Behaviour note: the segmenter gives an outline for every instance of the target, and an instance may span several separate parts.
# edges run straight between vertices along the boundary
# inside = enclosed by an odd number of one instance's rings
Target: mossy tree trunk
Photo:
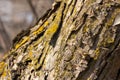
[[[120,54],[120,1],[118,0],[62,0],[55,0],[57,1],[53,4],[53,8],[47,12],[46,13],[39,21],[35,26],[23,32],[17,36],[14,40],[14,42],[13,46],[9,52],[9,55],[6,56],[0,64],[0,80],[119,80],[120,78],[120,60],[119,62]]]

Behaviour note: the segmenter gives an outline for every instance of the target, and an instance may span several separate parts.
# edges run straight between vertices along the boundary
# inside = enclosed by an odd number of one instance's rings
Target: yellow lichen
[[[2,73],[2,77],[6,77],[7,75],[7,71],[5,71]]]
[[[44,35],[45,35],[46,38],[47,36],[48,41],[50,39],[57,30],[59,26],[61,19],[62,13],[62,9],[64,8],[59,8],[59,9],[56,14],[56,16],[53,22],[52,24],[51,22],[51,24],[47,30],[46,31]],[[61,7],[65,7],[63,5],[63,3]]]
[[[23,40],[22,40],[18,43],[16,44],[15,49],[17,49],[26,42],[31,38],[27,37],[24,37]]]
[[[111,17],[105,25],[107,28],[111,27],[114,21],[115,15],[112,15]]]
[[[86,80],[92,80],[90,77]]]
[[[33,57],[33,51],[32,53],[33,46],[31,46],[28,48],[29,50],[28,56],[31,58]]]
[[[88,26],[84,26],[83,29],[83,33],[89,32],[87,31],[89,30]]]
[[[0,62],[0,73],[1,75],[4,71],[5,66],[6,66],[5,62]]]
[[[108,22],[104,25],[108,28],[111,27],[113,25],[115,18],[117,15],[118,14],[120,13],[120,9],[118,8],[116,9],[115,9],[110,18],[110,20],[108,17]]]
[[[112,38],[108,38],[107,40],[107,44],[108,42],[109,44],[114,42],[114,39]]]
[[[49,22],[47,20],[43,25],[38,28],[39,29],[35,31],[34,30],[33,35],[36,35],[40,33],[44,30],[47,25],[48,27]]]
[[[47,20],[44,24],[45,28],[49,23]]]
[[[51,28],[49,28],[46,32],[47,35],[54,33],[57,29],[58,25],[57,24],[53,24]]]
[[[42,25],[38,30],[33,32],[34,36],[35,35],[43,31],[44,27]]]
[[[96,48],[95,52],[94,50],[95,55],[94,59],[95,61],[98,57],[100,53],[100,48]]]

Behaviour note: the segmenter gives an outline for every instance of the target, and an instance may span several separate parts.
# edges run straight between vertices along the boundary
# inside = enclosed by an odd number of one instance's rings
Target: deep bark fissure
[[[116,80],[119,80],[120,72],[120,68],[117,73]]]
[[[57,30],[53,35],[49,44],[53,46],[54,47],[55,47],[57,39],[58,39],[60,33],[63,23],[63,18],[64,14],[62,13],[60,24],[57,26],[59,26]],[[63,12],[64,12],[66,5],[65,3],[64,6]]]
[[[120,6],[119,8],[120,2],[116,3],[116,1],[107,1],[99,0],[101,1],[85,0],[59,0],[54,3],[54,4],[53,8],[46,13],[38,22],[35,26],[26,32],[21,33],[14,41],[14,45],[10,52],[9,51],[10,54],[5,58],[3,62],[0,63],[0,79],[2,79],[6,80],[9,78],[10,80],[14,79],[19,80],[23,79],[24,80],[102,80],[117,79],[119,76],[120,65],[119,64],[119,53],[120,39],[119,16],[117,16],[118,15],[120,11]],[[117,17],[118,21],[116,20],[116,15]],[[110,71],[110,70],[110,69],[114,71]],[[4,67],[7,66],[8,68]]]
[[[14,47],[16,43],[20,41],[24,36],[28,36],[30,34],[30,30],[24,30],[18,34],[17,37],[16,36],[13,40],[14,45],[12,46]]]

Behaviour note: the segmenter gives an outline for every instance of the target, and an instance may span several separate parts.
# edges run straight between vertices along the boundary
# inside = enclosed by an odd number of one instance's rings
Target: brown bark
[[[120,13],[120,1],[108,0],[56,0],[55,4],[54,2],[54,7],[45,14],[35,26],[24,32],[22,32],[18,35],[14,41],[13,48],[9,51],[9,55],[5,57],[3,61],[0,64],[0,75],[1,75],[0,79],[3,80],[119,80],[120,78],[120,60],[119,62],[120,54]]]

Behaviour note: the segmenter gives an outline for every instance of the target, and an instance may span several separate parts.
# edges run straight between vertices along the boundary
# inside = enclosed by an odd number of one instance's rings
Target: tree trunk
[[[13,46],[9,52],[9,55],[6,56],[0,64],[0,80],[120,80],[120,60],[119,62],[120,54],[120,1],[118,0],[63,0],[56,0],[56,1],[53,5],[52,9],[47,11],[46,13],[39,21],[35,26],[25,31],[20,34],[14,39],[14,43]]]

